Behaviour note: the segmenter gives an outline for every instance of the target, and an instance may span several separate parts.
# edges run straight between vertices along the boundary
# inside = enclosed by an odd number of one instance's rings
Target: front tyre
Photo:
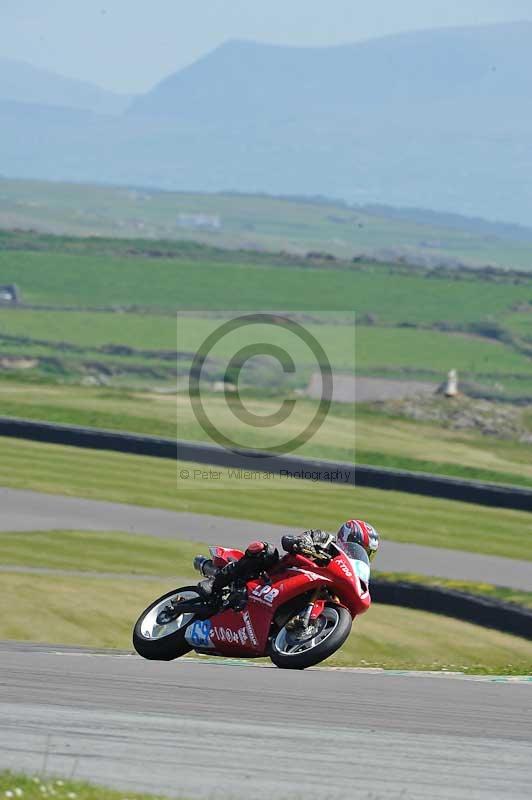
[[[194,613],[179,613],[179,601],[200,600],[196,587],[185,587],[170,591],[156,600],[141,614],[134,627],[133,634],[133,645],[138,654],[146,659],[153,660],[168,661],[173,660],[190,652],[192,648],[185,639],[186,628],[194,618]]]
[[[290,628],[290,621],[280,630],[272,640],[270,655],[272,662],[281,668],[296,669],[303,669],[317,664],[328,658],[340,648],[348,637],[352,626],[352,619],[350,614],[344,607],[332,604],[326,606],[320,616],[306,629],[296,627]]]

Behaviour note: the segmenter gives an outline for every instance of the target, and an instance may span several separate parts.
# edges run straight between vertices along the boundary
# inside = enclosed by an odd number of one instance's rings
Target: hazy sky
[[[146,90],[166,75],[189,63],[227,39],[236,38],[300,45],[320,45],[337,44],[400,31],[431,27],[532,19],[532,0],[335,0],[142,0],[0,0],[0,56],[19,59],[70,76],[84,79],[118,91],[137,92]]]

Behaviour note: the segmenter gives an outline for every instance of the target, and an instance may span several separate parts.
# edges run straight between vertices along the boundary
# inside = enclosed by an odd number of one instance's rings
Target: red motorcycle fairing
[[[282,561],[290,568],[295,568],[327,581],[330,585],[330,590],[350,612],[353,618],[367,611],[371,604],[371,600],[368,585],[362,581],[357,574],[350,559],[342,552],[338,550],[338,554],[325,566],[320,566],[315,562],[301,555],[294,555],[288,556]]]
[[[192,623],[186,633],[186,639],[198,652],[237,657],[258,657],[266,654],[273,617],[278,609],[290,600],[326,586],[350,612],[353,618],[369,609],[371,601],[367,586],[362,584],[350,561],[342,552],[325,566],[319,566],[313,561],[301,555],[286,555],[271,572],[268,580],[254,579],[247,583],[248,601],[246,607],[240,611],[229,609],[220,611],[211,618]],[[217,550],[216,557],[226,564],[237,551],[222,548],[212,548]],[[318,617],[323,609],[323,602],[318,600],[312,614]]]
[[[227,548],[219,546],[211,546],[209,549],[213,562],[214,566],[219,569],[234,561],[238,561],[244,555],[243,551],[237,549]]]
[[[247,582],[247,606],[241,611],[229,609],[219,612],[207,620],[192,623],[186,635],[187,640],[194,647],[201,652],[238,657],[257,657],[265,654],[274,614],[279,607],[294,598],[330,582],[330,579],[295,566],[287,566],[284,558],[271,574],[268,582],[257,578]]]

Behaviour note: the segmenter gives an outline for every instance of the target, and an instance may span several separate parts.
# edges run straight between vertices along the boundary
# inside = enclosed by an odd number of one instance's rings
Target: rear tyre
[[[194,599],[199,597],[196,587],[184,587],[169,592],[155,600],[140,616],[134,627],[133,634],[133,645],[137,653],[147,660],[171,661],[193,650],[184,637],[188,626],[193,620],[195,615],[191,613],[176,614],[171,608],[172,601],[178,604],[179,598],[186,600]]]
[[[304,630],[299,629],[291,630],[284,626],[272,640],[270,655],[272,662],[281,668],[292,669],[303,669],[318,664],[329,657],[340,648],[349,636],[352,625],[352,619],[350,613],[342,606],[332,604],[326,606],[321,614],[312,626]]]

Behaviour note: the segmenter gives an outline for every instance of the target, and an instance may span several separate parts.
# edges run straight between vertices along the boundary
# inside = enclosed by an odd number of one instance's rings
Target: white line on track
[[[456,671],[425,671],[372,668],[324,666],[317,666],[309,669],[314,671],[350,673],[361,675],[376,675],[384,678],[391,677],[453,679],[488,683],[525,684],[532,684],[532,675],[511,675],[469,674]],[[199,665],[207,664],[217,666],[263,669],[278,669],[272,665],[250,660],[208,656],[189,657],[185,656],[176,661],[176,665],[184,662]],[[61,656],[74,656],[96,658],[102,657],[110,659],[127,659],[138,658],[135,653],[129,652],[78,650],[70,650],[66,648],[48,647],[40,645],[38,652]]]

